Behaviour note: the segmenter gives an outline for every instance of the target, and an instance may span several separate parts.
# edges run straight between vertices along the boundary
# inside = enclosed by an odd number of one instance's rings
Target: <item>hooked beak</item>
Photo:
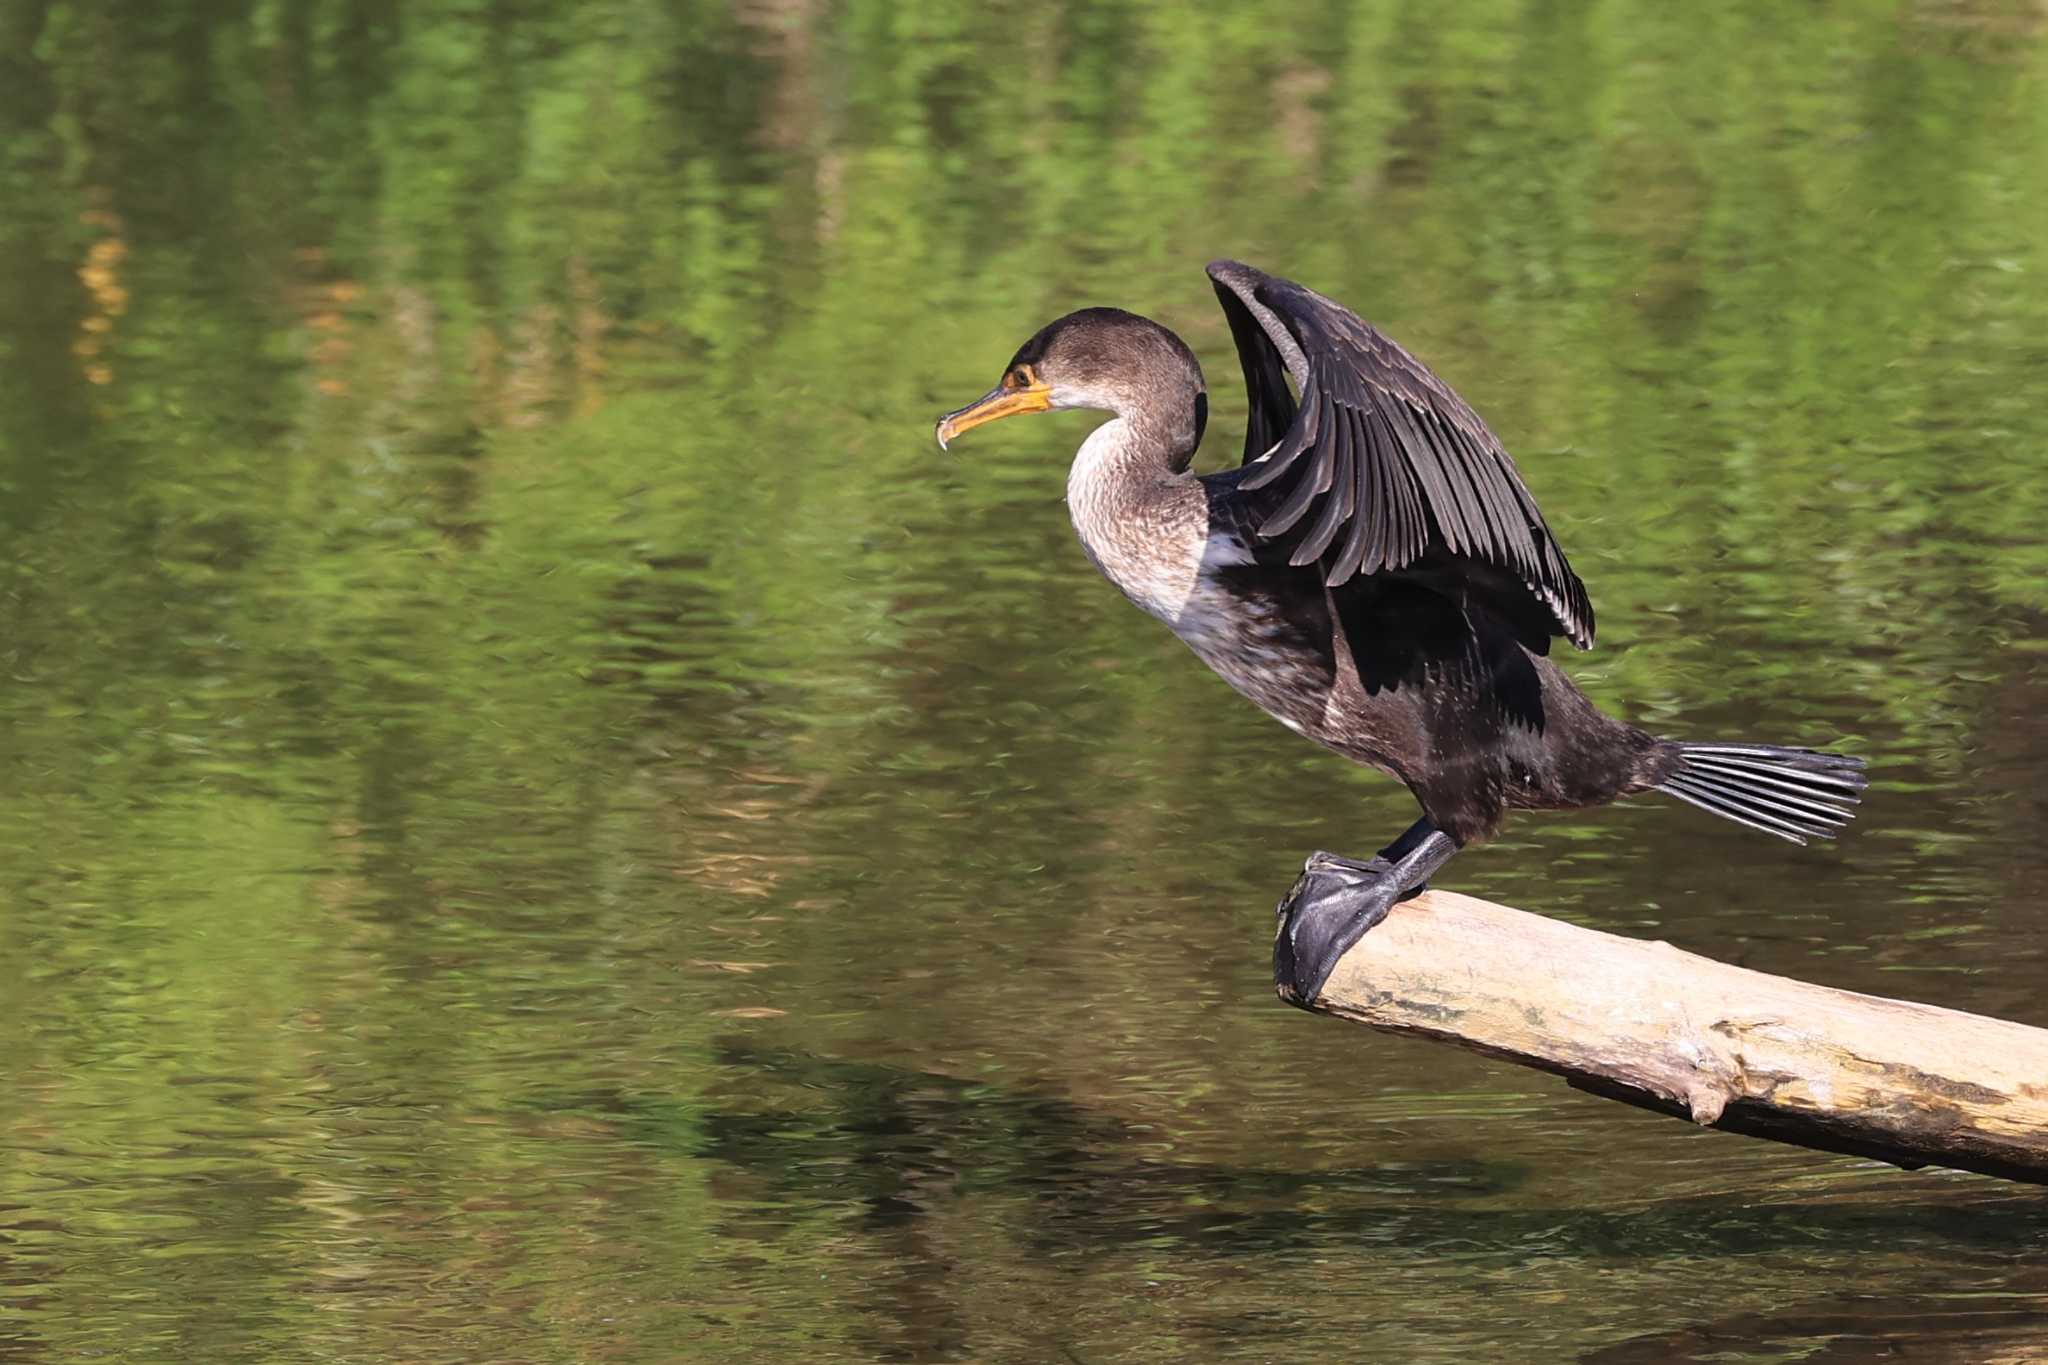
[[[943,416],[937,424],[935,435],[942,449],[948,448],[951,440],[976,426],[1012,415],[1047,411],[1051,409],[1050,387],[1041,381],[1027,386],[1013,387],[999,386],[971,404]]]

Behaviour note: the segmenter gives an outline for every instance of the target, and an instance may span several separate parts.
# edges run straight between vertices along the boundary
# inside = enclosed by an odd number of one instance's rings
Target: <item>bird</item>
[[[989,393],[939,419],[935,434],[942,449],[973,428],[1010,416],[1074,408],[1110,413],[1081,443],[1067,476],[1066,504],[1086,557],[1133,603],[1165,624],[1232,687],[1297,734],[1407,785],[1421,818],[1370,860],[1316,850],[1280,906],[1273,961],[1280,995],[1306,1007],[1320,995],[1338,961],[1398,903],[1419,893],[1454,854],[1495,834],[1510,810],[1579,810],[1658,790],[1749,828],[1800,843],[1846,825],[1866,786],[1863,760],[1844,753],[1748,742],[1694,742],[1665,738],[1601,712],[1550,655],[1554,639],[1590,650],[1596,623],[1590,599],[1504,444],[1446,382],[1385,333],[1316,290],[1230,259],[1206,267],[1238,352],[1250,403],[1241,464],[1214,474],[1190,472],[1208,417],[1208,390],[1195,352],[1161,323],[1115,307],[1085,307],[1046,324],[1018,349]]]

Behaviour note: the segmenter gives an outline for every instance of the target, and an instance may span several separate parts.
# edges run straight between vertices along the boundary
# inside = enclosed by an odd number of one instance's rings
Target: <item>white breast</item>
[[[1210,578],[1217,569],[1251,562],[1251,555],[1234,536],[1209,529],[1205,494],[1193,476],[1135,477],[1128,467],[1130,435],[1121,417],[1094,430],[1077,453],[1068,481],[1067,502],[1079,538],[1095,567],[1139,607],[1162,620],[1191,643],[1212,631],[1212,613],[1220,604],[1221,589]]]

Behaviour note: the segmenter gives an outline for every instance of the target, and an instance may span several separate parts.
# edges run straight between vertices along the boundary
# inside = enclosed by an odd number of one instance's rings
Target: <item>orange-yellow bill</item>
[[[999,386],[973,403],[942,417],[936,427],[936,437],[942,448],[946,448],[953,438],[979,425],[1016,414],[1042,412],[1050,409],[1050,387],[1042,382],[1021,386]]]

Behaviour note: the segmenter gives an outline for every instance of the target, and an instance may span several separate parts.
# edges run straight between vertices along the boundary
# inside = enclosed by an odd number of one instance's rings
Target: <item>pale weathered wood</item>
[[[1914,1166],[1933,1164],[2048,1184],[2048,1031],[1932,1006],[1844,991],[1718,963],[1659,942],[1621,938],[1453,893],[1432,891],[1398,907],[1345,955],[1310,1008],[1387,1030],[1442,1040],[1561,1075],[1580,1088],[1725,1130]]]

